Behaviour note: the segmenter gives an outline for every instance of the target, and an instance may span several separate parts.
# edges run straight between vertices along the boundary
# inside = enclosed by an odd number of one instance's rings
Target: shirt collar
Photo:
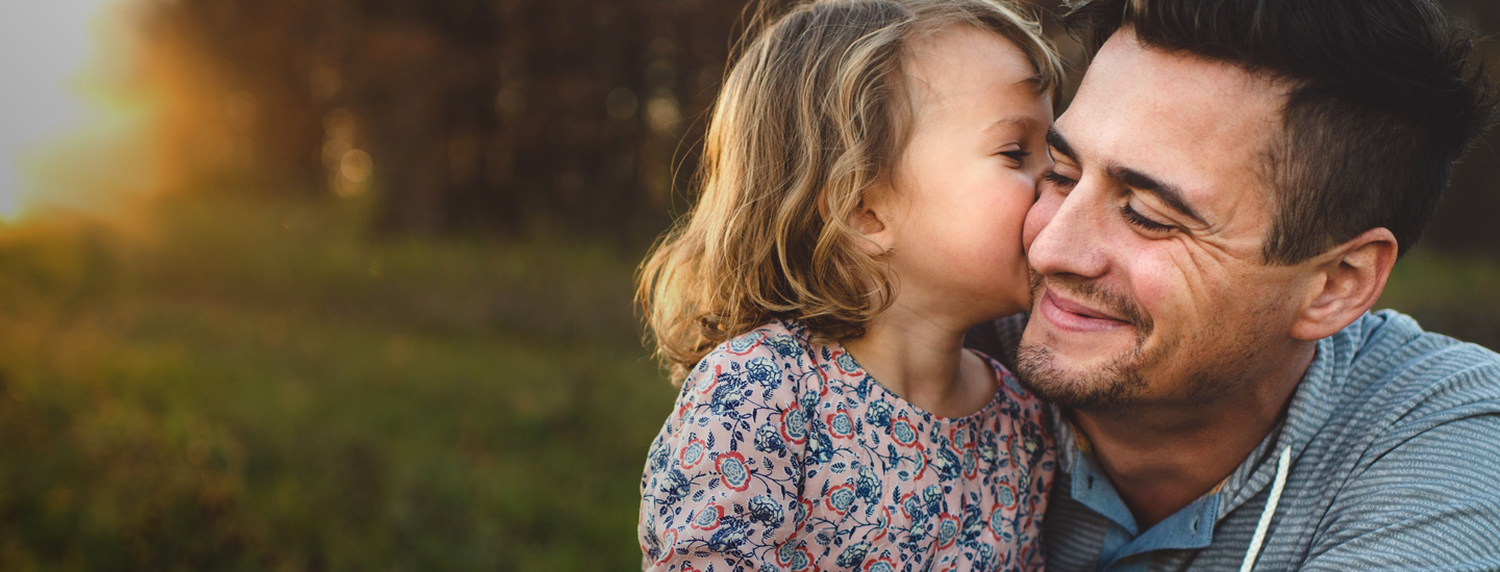
[[[1118,526],[1118,530],[1107,534],[1099,556],[1100,569],[1106,569],[1119,560],[1158,550],[1188,550],[1206,547],[1212,542],[1213,525],[1219,518],[1223,495],[1212,491],[1142,533],[1139,529],[1131,513],[1091,455],[1086,453],[1088,441],[1080,436],[1066,440],[1068,453],[1062,456],[1072,467],[1069,476],[1069,494],[1078,502],[1105,517]]]
[[[1052,418],[1060,449],[1059,468],[1071,476],[1070,494],[1074,499],[1117,524],[1133,538],[1109,554],[1101,554],[1103,563],[1151,550],[1200,548],[1211,543],[1214,524],[1269,486],[1276,476],[1276,452],[1290,446],[1294,462],[1308,446],[1316,433],[1334,413],[1335,398],[1353,360],[1357,338],[1362,336],[1360,321],[1336,335],[1319,341],[1315,355],[1292,397],[1285,416],[1234,471],[1214,489],[1142,534],[1137,528],[1134,519],[1102,471],[1095,464],[1088,439],[1074,427],[1059,408],[1052,407]]]

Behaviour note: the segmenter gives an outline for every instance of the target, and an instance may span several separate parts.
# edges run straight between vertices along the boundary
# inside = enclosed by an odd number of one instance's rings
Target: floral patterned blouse
[[[774,322],[720,345],[688,375],[674,410],[651,446],[641,487],[642,499],[638,527],[645,569],[656,571],[860,570],[869,572],[975,570],[1041,570],[1040,526],[1054,467],[1055,447],[1042,425],[1044,409],[999,363],[990,360],[1001,382],[994,399],[980,411],[962,418],[943,418],[921,410],[881,387],[837,342],[812,342],[804,326],[794,322]]]

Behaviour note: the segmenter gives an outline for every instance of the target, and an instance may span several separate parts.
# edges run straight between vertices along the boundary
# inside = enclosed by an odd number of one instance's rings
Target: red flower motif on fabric
[[[666,562],[673,556],[678,539],[678,529],[667,529],[661,536],[661,552],[657,562],[658,564]]]
[[[887,535],[891,521],[891,512],[888,506],[883,505],[879,507],[879,511],[873,523],[877,528],[877,532],[867,539],[871,542],[877,542],[883,539]]]
[[[897,570],[895,562],[888,557],[883,557],[873,560],[867,560],[862,567],[865,572],[894,572]]]
[[[914,445],[918,442],[918,434],[915,428],[907,417],[903,414],[892,422],[890,433],[893,440],[899,445],[906,447],[910,447]]]
[[[706,444],[700,439],[691,439],[687,446],[683,447],[679,456],[683,469],[693,469],[707,457],[707,453]]]
[[[737,452],[721,452],[715,461],[717,470],[720,475],[724,485],[734,491],[742,492],[748,489],[750,482],[750,468],[743,455]]]
[[[805,546],[793,545],[794,538],[776,551],[776,563],[789,571],[808,570],[812,565],[813,557],[810,551]]]
[[[782,418],[779,428],[782,438],[789,443],[799,445],[805,443],[808,436],[808,421],[800,406],[795,402],[781,410]]]
[[[842,439],[852,438],[855,434],[854,427],[854,421],[847,412],[848,411],[840,410],[825,417],[825,421],[829,428],[830,435],[835,438]]]
[[[830,488],[827,494],[824,498],[824,503],[827,508],[834,511],[841,516],[847,513],[854,503],[856,494],[852,483],[845,483]]]
[[[724,510],[722,506],[715,505],[711,507],[706,508],[693,518],[691,524],[692,528],[700,530],[712,530],[717,529],[723,516]]]
[[[955,516],[945,512],[940,514],[937,525],[938,541],[938,548],[945,549],[951,546],[958,536],[959,526],[959,519]]]

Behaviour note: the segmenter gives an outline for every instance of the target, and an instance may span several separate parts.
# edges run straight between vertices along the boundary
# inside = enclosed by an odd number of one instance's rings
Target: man
[[[1394,263],[1420,236],[1450,175],[1451,164],[1494,115],[1494,94],[1443,14],[1427,0],[1097,0],[1075,8],[1067,18],[1098,50],[1077,95],[1048,138],[1055,164],[1026,220],[1025,240],[1034,275],[1034,307],[1016,353],[1017,369],[1029,389],[1058,406],[1059,470],[1045,524],[1049,570],[1500,570],[1500,355],[1427,332],[1394,311],[1369,314]]]

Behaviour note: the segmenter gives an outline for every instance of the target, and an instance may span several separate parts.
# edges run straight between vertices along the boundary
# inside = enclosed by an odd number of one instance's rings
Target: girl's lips
[[[1130,326],[1129,322],[1110,317],[1100,312],[1056,296],[1049,289],[1044,292],[1039,305],[1039,312],[1051,325],[1064,330],[1083,332],[1100,332],[1111,331]]]

